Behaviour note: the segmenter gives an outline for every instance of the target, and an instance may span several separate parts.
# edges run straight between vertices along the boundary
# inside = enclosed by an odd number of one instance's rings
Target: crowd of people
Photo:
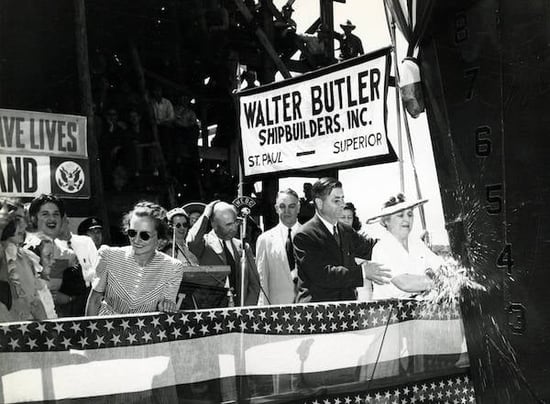
[[[16,199],[2,198],[0,213],[0,321],[41,320],[50,318],[139,313],[237,305],[265,305],[350,300],[408,298],[431,288],[433,271],[442,264],[442,259],[432,252],[423,241],[411,236],[414,218],[413,209],[427,200],[407,201],[401,193],[388,199],[380,213],[367,222],[380,222],[387,232],[377,241],[360,232],[361,225],[352,203],[345,203],[342,182],[328,177],[304,186],[304,199],[291,189],[279,190],[274,205],[280,223],[259,235],[254,245],[241,239],[242,219],[234,205],[218,200],[206,204],[197,201],[168,211],[155,202],[139,201],[122,219],[122,230],[127,238],[126,246],[119,247],[103,245],[103,224],[96,216],[85,219],[78,225],[78,234],[72,234],[63,200],[51,195],[41,195],[26,206]],[[191,297],[192,307],[182,305],[184,295],[190,293],[188,274],[220,266],[226,270],[215,284],[193,284],[197,295]],[[298,221],[303,205],[312,202],[314,212],[304,223]]]
[[[188,177],[178,177],[177,173],[190,172],[196,177],[199,172],[198,142],[200,131],[200,124],[189,95],[182,93],[175,96],[175,103],[165,97],[161,86],[156,85],[151,88],[148,106],[130,96],[117,99],[113,94],[111,104],[103,108],[102,116],[98,117],[100,125],[96,125],[100,150],[103,178],[106,189],[112,191],[123,191],[131,187],[137,188],[134,179],[141,177],[159,177],[164,164],[181,184],[191,182]],[[144,187],[152,181],[136,181]],[[147,115],[149,107],[152,114],[151,118]],[[154,137],[154,127],[159,137]]]

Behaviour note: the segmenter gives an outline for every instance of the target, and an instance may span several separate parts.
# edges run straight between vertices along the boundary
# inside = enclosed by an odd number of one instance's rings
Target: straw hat
[[[189,215],[192,213],[197,212],[201,214],[202,214],[206,206],[206,204],[201,202],[191,202],[182,206],[182,209]]]
[[[413,208],[422,204],[428,202],[428,199],[415,200],[411,201],[406,201],[405,197],[401,192],[395,196],[390,197],[383,205],[381,212],[377,215],[368,219],[366,223],[369,224],[379,221],[382,217],[389,216],[401,211]]]

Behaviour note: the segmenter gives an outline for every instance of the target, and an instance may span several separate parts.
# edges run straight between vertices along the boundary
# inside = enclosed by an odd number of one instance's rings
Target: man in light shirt
[[[171,126],[175,118],[175,114],[173,106],[169,99],[163,98],[162,89],[160,86],[155,86],[152,91],[152,99],[151,101],[154,113],[155,120],[157,125],[166,126]]]
[[[293,248],[293,238],[301,227],[297,219],[300,208],[299,195],[293,190],[289,188],[278,193],[275,205],[275,209],[279,218],[279,223],[273,228],[260,235],[256,245],[256,262],[262,286],[259,301],[259,305],[280,304],[290,304],[295,302],[296,294],[297,273]]]

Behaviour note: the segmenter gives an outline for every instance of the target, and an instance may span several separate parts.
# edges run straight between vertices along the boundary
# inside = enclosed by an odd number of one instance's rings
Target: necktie
[[[285,248],[289,264],[289,267],[291,271],[295,268],[295,262],[293,246],[291,234],[291,230],[289,227],[288,232],[288,234],[287,239],[285,243]]]
[[[337,244],[338,244],[339,247],[341,247],[341,242],[339,234],[337,230],[337,226],[335,224],[333,227],[333,234]]]
[[[231,270],[229,276],[229,283],[232,288],[236,291],[236,279],[237,269],[235,261],[233,257],[233,256],[229,250],[225,241],[222,241],[223,248],[226,259],[226,263],[229,265]]]

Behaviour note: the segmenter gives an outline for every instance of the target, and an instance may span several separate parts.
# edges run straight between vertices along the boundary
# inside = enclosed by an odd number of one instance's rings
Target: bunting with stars
[[[468,371],[469,367],[461,319],[457,312],[424,306],[416,301],[389,300],[369,303],[335,303],[188,311],[175,314],[157,313],[133,316],[103,317],[5,324],[0,326],[0,402],[67,401],[95,397],[97,401],[142,401],[173,402],[199,399],[203,402],[242,401],[246,399],[325,404],[376,403],[427,403],[431,402],[470,403],[475,401]]]

